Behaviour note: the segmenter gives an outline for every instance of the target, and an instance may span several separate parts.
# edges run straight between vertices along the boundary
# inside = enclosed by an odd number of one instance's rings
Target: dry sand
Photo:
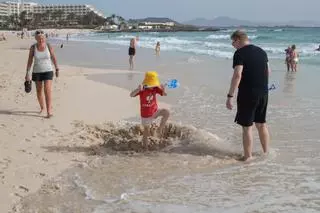
[[[61,145],[68,146],[69,140],[61,141],[62,135],[66,135],[73,130],[72,122],[76,120],[89,124],[97,124],[109,121],[116,121],[135,116],[139,113],[138,99],[129,98],[129,91],[86,79],[86,75],[98,73],[123,72],[128,71],[110,70],[102,70],[65,66],[60,65],[61,73],[59,79],[54,79],[53,88],[53,110],[54,116],[50,119],[46,119],[44,115],[38,115],[39,108],[36,97],[34,84],[30,94],[25,94],[23,85],[29,45],[35,42],[29,39],[22,40],[12,36],[5,42],[0,42],[0,158],[0,212],[8,212],[14,203],[18,202],[21,198],[39,189],[44,180],[55,177],[74,163],[86,159],[86,154],[76,153],[47,152],[42,146],[57,146]],[[82,144],[88,146],[93,144]]]

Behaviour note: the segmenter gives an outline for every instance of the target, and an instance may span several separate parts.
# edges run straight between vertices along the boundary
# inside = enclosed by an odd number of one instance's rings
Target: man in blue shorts
[[[243,31],[237,30],[231,36],[233,47],[237,49],[233,58],[233,67],[234,71],[228,95],[227,96],[226,107],[230,110],[233,108],[232,101],[235,91],[238,87],[237,102],[237,112],[235,122],[242,126],[243,132],[243,140],[244,156],[243,160],[247,161],[252,159],[252,151],[253,137],[252,128],[254,122],[259,134],[260,140],[264,153],[268,153],[268,147],[270,138],[266,122],[266,117],[268,101],[268,83],[269,73],[268,58],[266,52],[257,46],[250,44],[247,34]]]

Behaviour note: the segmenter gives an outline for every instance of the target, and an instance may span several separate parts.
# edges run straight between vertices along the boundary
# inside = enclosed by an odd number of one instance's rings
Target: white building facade
[[[76,16],[83,16],[91,12],[93,12],[97,15],[101,17],[105,18],[104,14],[101,12],[95,9],[93,6],[84,4],[75,5],[63,4],[52,5],[54,4],[48,5],[44,5],[31,2],[25,2],[21,3],[19,0],[15,2],[13,1],[0,2],[0,17],[2,13],[3,16],[9,16],[15,14],[19,15],[22,11],[26,11],[28,15],[29,14],[37,14],[52,13],[55,11],[63,11],[62,14],[61,19],[63,20],[67,19],[68,15],[72,13]],[[29,17],[29,15],[26,16]]]
[[[4,3],[0,3],[0,15],[1,17],[6,16],[8,16],[8,5]]]
[[[40,14],[47,13],[49,10],[52,14],[52,12],[57,11],[63,11],[62,15],[62,19],[67,19],[67,16],[72,13],[73,14],[76,16],[83,16],[91,12],[93,12],[97,15],[104,18],[106,17],[100,12],[90,5],[38,5],[34,7],[33,13],[36,14]]]

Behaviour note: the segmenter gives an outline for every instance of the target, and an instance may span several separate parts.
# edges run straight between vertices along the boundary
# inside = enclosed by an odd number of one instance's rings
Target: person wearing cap
[[[153,71],[145,72],[145,77],[141,85],[139,85],[137,89],[133,90],[130,95],[132,97],[140,96],[140,107],[141,121],[144,128],[143,137],[143,143],[146,147],[148,142],[148,138],[150,135],[150,131],[151,125],[157,117],[162,117],[159,128],[158,127],[158,132],[161,136],[166,123],[169,117],[170,113],[168,109],[159,109],[158,106],[156,96],[158,94],[162,96],[166,96],[167,94],[164,86],[160,84],[157,72]]]
[[[32,45],[30,48],[28,60],[27,65],[27,69],[26,73],[25,80],[29,82],[32,80],[36,83],[37,96],[40,107],[40,113],[42,113],[45,107],[45,102],[46,104],[47,114],[47,118],[50,118],[52,115],[52,94],[51,96],[52,81],[54,74],[52,63],[54,64],[56,77],[60,76],[59,75],[59,70],[54,52],[52,46],[46,43],[46,39],[45,35],[43,31],[36,31],[35,36],[37,43]],[[30,71],[33,63],[33,67],[32,74]],[[44,89],[44,95],[42,94]]]

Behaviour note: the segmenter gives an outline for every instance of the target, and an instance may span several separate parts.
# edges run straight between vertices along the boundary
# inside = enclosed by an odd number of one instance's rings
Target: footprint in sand
[[[8,165],[12,162],[10,161],[12,160],[5,158],[1,161],[0,160],[0,165],[3,167],[0,169],[5,170],[10,166]]]

